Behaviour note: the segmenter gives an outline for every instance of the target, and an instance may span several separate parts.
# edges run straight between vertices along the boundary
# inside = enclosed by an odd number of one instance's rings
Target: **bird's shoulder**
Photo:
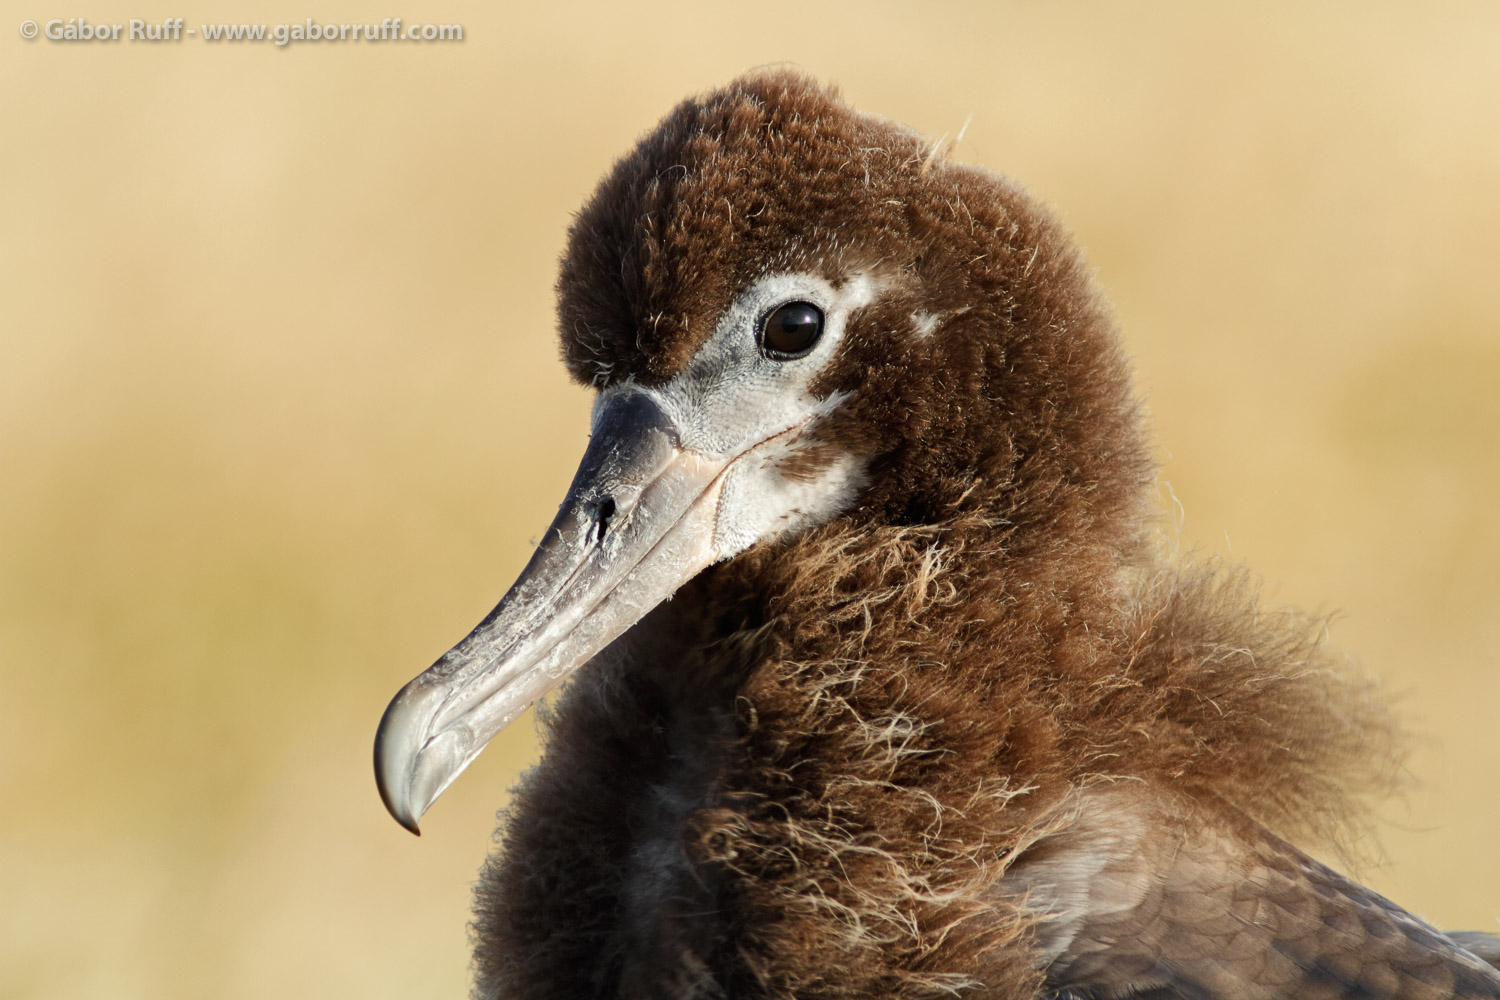
[[[1165,1000],[1306,997],[1427,998],[1500,997],[1500,973],[1470,949],[1493,949],[1497,942],[1486,935],[1448,936],[1368,888],[1322,864],[1229,806],[1195,801],[1138,783],[1121,783],[1080,790],[1060,815],[1057,827],[1020,853],[1004,879],[1004,890],[1038,916],[1036,940],[1047,969],[1048,986],[1058,1000],[1138,997]]]

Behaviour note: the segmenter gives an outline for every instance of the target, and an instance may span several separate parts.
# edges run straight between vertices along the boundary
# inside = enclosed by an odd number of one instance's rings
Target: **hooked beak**
[[[737,456],[711,457],[683,448],[677,427],[652,397],[640,392],[610,399],[597,413],[589,446],[557,516],[525,569],[497,607],[462,641],[397,693],[381,720],[375,741],[375,771],[381,796],[392,817],[415,834],[422,814],[501,729],[705,567],[722,557],[714,536],[725,471]]]

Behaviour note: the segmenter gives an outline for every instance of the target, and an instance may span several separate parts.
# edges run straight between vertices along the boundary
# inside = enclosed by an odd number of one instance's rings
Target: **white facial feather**
[[[714,332],[675,379],[656,389],[627,381],[600,392],[595,403],[596,415],[611,400],[631,392],[649,395],[673,421],[682,449],[717,459],[732,459],[723,476],[713,543],[720,558],[729,558],[759,541],[826,521],[848,507],[866,479],[862,461],[843,453],[821,463],[814,477],[786,475],[783,471],[817,421],[845,401],[838,393],[820,400],[808,388],[836,353],[851,313],[874,300],[880,287],[869,275],[855,274],[837,288],[821,278],[806,274],[774,274],[761,279],[742,292],[719,319]],[[771,310],[795,300],[814,304],[824,313],[822,337],[806,356],[788,360],[769,359],[760,351],[760,329]]]
[[[937,328],[939,323],[939,317],[929,312],[922,310],[912,312],[911,318],[914,329],[918,336],[924,338],[930,337]]]

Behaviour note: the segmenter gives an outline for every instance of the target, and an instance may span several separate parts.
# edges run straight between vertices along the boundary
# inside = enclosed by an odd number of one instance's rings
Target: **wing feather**
[[[1136,787],[1113,786],[1080,795],[1061,831],[1040,840],[1019,857],[1006,877],[1006,887],[1040,915],[1037,934],[1052,1000],[1354,1000],[1462,1000],[1500,997],[1500,972],[1484,959],[1500,955],[1500,941],[1483,934],[1446,935],[1383,897],[1322,864],[1231,809],[1210,809]]]

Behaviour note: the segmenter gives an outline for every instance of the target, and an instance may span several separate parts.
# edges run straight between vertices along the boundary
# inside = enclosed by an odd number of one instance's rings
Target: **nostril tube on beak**
[[[612,496],[605,496],[598,503],[596,509],[596,540],[602,543],[608,529],[609,523],[616,511],[616,504]]]

